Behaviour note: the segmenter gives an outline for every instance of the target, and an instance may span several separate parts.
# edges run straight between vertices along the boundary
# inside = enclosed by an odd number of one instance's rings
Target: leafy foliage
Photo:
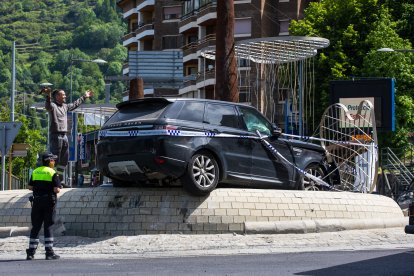
[[[39,84],[43,82],[51,82],[54,88],[62,88],[74,100],[88,89],[94,90],[94,96],[89,100],[93,103],[103,103],[105,98],[105,90],[104,76],[122,75],[122,65],[127,56],[127,51],[121,44],[121,38],[126,28],[123,22],[121,11],[117,8],[115,0],[99,0],[95,1],[81,0],[23,0],[21,1],[0,1],[0,101],[8,104],[0,106],[0,115],[1,121],[10,121],[10,94],[12,78],[12,52],[13,40],[16,44],[15,60],[16,64],[15,119],[24,123],[15,142],[27,143],[32,146],[28,156],[24,158],[17,158],[13,161],[14,175],[22,176],[23,168],[31,167],[35,165],[37,154],[46,149],[47,125],[47,117],[44,111],[40,112],[30,108],[35,103],[44,103],[44,97],[37,94],[40,89]],[[114,82],[111,86],[111,102],[116,103],[121,101],[125,85],[121,82]],[[87,62],[98,58],[109,61],[102,66],[92,62]]]
[[[408,49],[412,48],[414,24],[414,5],[411,0],[394,1],[390,0],[349,0],[345,1],[329,0],[323,0],[311,3],[305,13],[305,20],[292,22],[290,31],[292,35],[318,36],[330,39],[330,45],[327,49],[323,49],[317,57],[315,72],[318,97],[322,102],[318,110],[321,114],[328,104],[329,84],[330,80],[349,79],[354,78],[391,77],[396,79],[396,119],[397,131],[393,133],[384,133],[379,136],[381,146],[400,146],[407,143],[407,133],[414,131],[414,122],[409,109],[413,107],[414,85],[414,54],[397,52],[391,53],[381,53],[376,50],[380,48]]]

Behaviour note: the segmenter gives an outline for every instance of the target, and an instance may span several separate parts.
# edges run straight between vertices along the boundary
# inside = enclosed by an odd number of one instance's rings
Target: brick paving
[[[402,211],[392,199],[374,194],[366,194],[347,192],[333,192],[255,189],[230,189],[222,188],[214,190],[208,197],[195,197],[187,194],[180,188],[146,188],[98,188],[64,189],[59,195],[57,210],[57,215],[65,224],[66,234],[71,235],[92,237],[152,234],[219,234],[236,232],[242,235],[245,222],[266,222],[317,219],[378,219],[403,218]],[[0,227],[13,226],[30,226],[30,205],[27,199],[31,193],[27,190],[0,191]]]
[[[414,248],[414,235],[405,234],[402,227],[396,228],[379,229],[303,234],[281,234],[259,235],[220,234],[198,235],[176,234],[168,234],[124,236],[101,238],[92,238],[72,236],[66,236],[56,237],[55,251],[64,258],[73,259],[100,258],[138,258],[213,255],[246,254],[264,254],[269,253],[323,251],[344,250],[389,249]],[[28,236],[19,236],[0,239],[0,260],[20,259],[25,257],[25,250],[28,244]],[[41,243],[36,257],[43,260],[44,250]]]

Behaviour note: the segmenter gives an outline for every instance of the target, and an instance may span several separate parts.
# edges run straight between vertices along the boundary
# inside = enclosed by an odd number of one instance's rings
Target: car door
[[[290,187],[293,176],[293,167],[266,147],[260,139],[255,139],[251,138],[252,144],[251,157],[252,161],[251,176],[253,184],[269,185],[279,188]],[[239,107],[239,110],[242,116],[245,127],[251,136],[257,136],[256,130],[260,132],[262,136],[271,136],[272,132],[272,125],[262,114],[255,109],[246,107]],[[290,161],[292,161],[292,156],[288,145],[284,141],[273,138],[272,139],[264,138],[281,154],[286,157]]]
[[[252,145],[250,140],[242,137],[247,135],[247,131],[241,126],[242,124],[240,116],[238,114],[234,105],[215,103],[208,103],[206,106],[204,125],[205,130],[212,134],[209,138],[208,146],[219,155],[223,163],[224,173],[225,178],[223,182],[242,184],[250,184],[251,180],[250,174],[251,172],[251,159]]]

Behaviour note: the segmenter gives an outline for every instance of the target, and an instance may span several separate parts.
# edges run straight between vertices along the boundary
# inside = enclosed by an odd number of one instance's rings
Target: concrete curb
[[[331,219],[309,220],[280,221],[266,222],[244,222],[244,234],[281,234],[304,233],[309,233],[330,232],[350,230],[387,228],[398,227],[404,227],[407,223],[407,218],[396,218],[392,219],[388,218],[380,218],[376,219]]]
[[[29,236],[30,232],[30,227],[22,227],[14,226],[11,226],[7,227],[0,227],[0,238],[4,238],[14,236]]]
[[[269,222],[244,222],[244,234],[302,234],[309,233],[332,232],[351,230],[376,229],[399,227],[404,227],[407,223],[407,219],[405,218],[385,219],[332,219],[310,220],[279,221]],[[4,238],[14,236],[28,236],[30,232],[30,227],[23,227],[11,226],[9,227],[0,227],[0,238]],[[408,233],[414,233],[414,226],[409,229]],[[407,232],[407,226],[406,228],[406,234]]]

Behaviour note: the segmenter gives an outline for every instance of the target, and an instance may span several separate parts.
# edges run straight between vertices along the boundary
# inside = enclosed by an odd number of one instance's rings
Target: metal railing
[[[381,151],[380,159],[382,171],[382,177],[383,181],[378,187],[379,193],[388,196],[392,198],[398,202],[402,195],[406,194],[411,188],[410,187],[414,179],[414,175],[413,170],[414,166],[413,159],[413,147],[411,146],[407,148],[398,149],[384,148]]]
[[[9,174],[7,171],[5,174],[5,181],[4,186],[5,190],[11,190],[22,189],[26,188],[24,187],[26,183],[17,177],[13,175],[11,175],[11,181],[9,184],[9,178],[10,180]]]

